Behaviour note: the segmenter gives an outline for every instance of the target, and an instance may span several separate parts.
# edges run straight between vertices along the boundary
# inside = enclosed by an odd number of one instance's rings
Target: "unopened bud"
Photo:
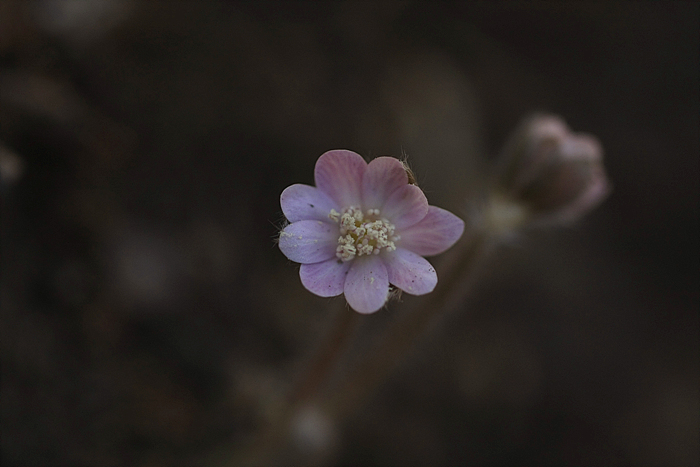
[[[572,133],[561,117],[546,115],[535,115],[525,120],[515,132],[504,148],[497,183],[498,196],[506,198],[522,206],[529,214],[532,221],[564,223],[573,221],[581,217],[602,201],[610,190],[602,159],[603,151],[597,139],[590,135]]]

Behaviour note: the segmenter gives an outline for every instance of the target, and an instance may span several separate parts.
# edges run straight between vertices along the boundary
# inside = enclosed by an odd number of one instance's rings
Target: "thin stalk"
[[[329,335],[316,352],[306,372],[296,385],[289,399],[289,405],[294,405],[312,398],[317,392],[329,374],[335,367],[337,361],[348,343],[349,338],[359,321],[359,314],[344,305],[338,315]]]
[[[325,339],[312,355],[309,364],[305,366],[306,370],[293,387],[286,401],[274,420],[257,435],[251,444],[239,450],[229,447],[224,449],[221,457],[211,464],[225,466],[232,465],[267,465],[279,463],[277,456],[287,443],[291,421],[297,410],[316,395],[332,371],[334,369],[359,321],[359,314],[349,309],[342,301],[342,307],[335,316],[330,331]]]
[[[289,438],[290,425],[295,414],[304,405],[315,399],[329,417],[338,422],[350,414],[367,400],[395,367],[402,362],[413,345],[439,315],[444,316],[466,295],[474,273],[495,244],[488,231],[481,231],[459,245],[443,266],[441,279],[436,288],[431,294],[416,301],[410,309],[402,311],[403,317],[390,325],[379,337],[379,342],[363,354],[354,370],[341,380],[338,388],[330,392],[327,400],[322,399],[320,391],[337,365],[361,316],[344,306],[338,313],[327,337],[314,353],[303,375],[294,386],[284,406],[272,422],[258,434],[252,444],[240,450],[225,448],[216,465],[268,465],[281,462],[280,454],[285,451]]]
[[[494,243],[484,231],[463,244],[456,260],[447,265],[441,280],[433,293],[416,303],[416,309],[406,311],[403,318],[393,323],[383,332],[377,345],[365,352],[353,371],[338,385],[338,389],[332,392],[331,398],[323,404],[329,415],[338,420],[350,414],[367,400],[378,386],[384,381],[392,370],[401,363],[413,345],[439,315],[444,316],[457,303],[462,300],[468,291],[469,282],[487,254],[491,251]]]

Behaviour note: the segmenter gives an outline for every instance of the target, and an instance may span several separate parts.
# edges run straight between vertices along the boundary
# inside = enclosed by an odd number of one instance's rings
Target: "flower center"
[[[382,249],[391,251],[396,249],[395,242],[399,240],[401,236],[395,235],[395,227],[386,218],[379,218],[380,213],[378,209],[369,209],[364,214],[360,208],[352,206],[344,209],[341,214],[333,208],[329,214],[329,218],[339,223],[340,233],[336,255],[339,259],[345,262],[362,255],[379,254]]]

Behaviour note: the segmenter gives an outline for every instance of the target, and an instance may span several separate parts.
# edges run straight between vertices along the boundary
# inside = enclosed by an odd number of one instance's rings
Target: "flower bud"
[[[541,115],[530,116],[517,128],[505,146],[501,159],[501,165],[497,181],[497,197],[508,199],[523,208],[531,221],[562,223],[571,222],[581,217],[602,201],[610,190],[602,159],[602,148],[597,139],[590,135],[573,133],[559,116]]]

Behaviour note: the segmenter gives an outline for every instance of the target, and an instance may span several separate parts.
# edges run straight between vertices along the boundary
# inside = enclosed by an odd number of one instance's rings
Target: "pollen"
[[[395,226],[384,218],[380,218],[380,209],[370,209],[364,212],[358,207],[352,206],[345,209],[340,213],[333,209],[329,213],[328,217],[339,224],[340,234],[336,251],[336,256],[344,262],[352,260],[355,256],[372,255],[377,255],[383,250],[392,251],[396,249],[395,243],[399,238],[395,233]]]

